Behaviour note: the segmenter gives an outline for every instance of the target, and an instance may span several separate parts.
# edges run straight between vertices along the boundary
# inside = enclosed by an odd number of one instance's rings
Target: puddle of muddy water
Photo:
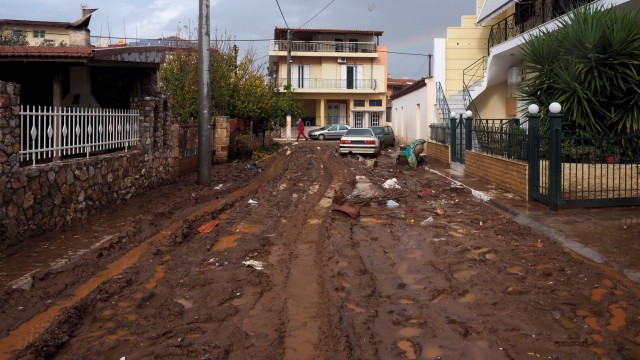
[[[236,246],[236,242],[241,236],[238,234],[233,234],[231,235],[223,236],[219,238],[215,245],[213,247],[213,251],[217,251],[216,252],[225,250],[233,248]]]
[[[473,293],[469,293],[467,294],[458,300],[461,303],[472,303],[476,301],[477,301],[477,294]]]
[[[435,346],[423,346],[422,357],[423,359],[428,360],[436,360],[440,358],[444,355],[444,351],[439,347]]]
[[[237,232],[252,234],[259,232],[262,227],[263,226],[257,225],[253,225],[241,223],[232,229],[232,231]]]
[[[600,302],[602,299],[603,295],[607,293],[608,291],[607,289],[601,288],[593,288],[591,292],[591,300],[595,302]]]
[[[416,353],[414,347],[414,346],[411,341],[405,340],[401,340],[397,342],[398,349],[399,348],[405,352],[405,358],[408,359],[413,359],[413,360],[417,359]]]
[[[403,328],[398,331],[397,334],[399,337],[408,338],[415,337],[420,335],[422,331],[418,328]]]
[[[613,317],[609,319],[609,324],[606,328],[612,331],[618,331],[622,326],[626,325],[626,313],[624,309],[627,305],[624,301],[619,303],[611,304],[609,307],[609,311]]]

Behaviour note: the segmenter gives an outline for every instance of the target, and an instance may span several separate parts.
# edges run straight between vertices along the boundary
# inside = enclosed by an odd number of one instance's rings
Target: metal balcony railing
[[[514,13],[498,23],[491,26],[488,42],[489,49],[506,41],[516,37],[547,22],[563,15],[575,8],[585,5],[595,0],[566,0],[562,1],[556,0],[524,0],[515,4],[516,9]]]
[[[376,43],[370,42],[329,42],[307,41],[291,41],[291,50],[297,52],[329,52],[352,53],[375,53],[377,50]],[[270,47],[270,51],[288,51],[288,40],[272,40]]]
[[[377,80],[373,79],[350,80],[346,79],[335,79],[313,78],[299,78],[295,79],[292,79],[292,89],[315,89],[338,90],[346,90],[350,89],[355,90],[376,90],[377,86]],[[283,87],[286,83],[286,79],[279,79],[278,84],[279,87]]]

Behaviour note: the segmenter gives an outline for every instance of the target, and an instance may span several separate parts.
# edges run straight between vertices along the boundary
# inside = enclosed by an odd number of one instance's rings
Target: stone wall
[[[524,162],[511,160],[485,154],[469,151],[465,151],[465,164],[464,168],[465,174],[484,180],[502,189],[527,199],[528,195],[528,165]]]
[[[157,98],[147,97],[135,100],[131,108],[140,110],[140,144],[127,151],[53,162],[34,166],[20,164],[18,158],[20,136],[19,119],[19,85],[0,81],[0,163],[2,170],[0,182],[0,248],[12,245],[44,232],[63,228],[97,211],[126,200],[132,196],[158,186],[177,180],[179,155],[178,144],[178,126],[172,119],[166,97]]]
[[[445,163],[449,163],[450,159],[450,150],[448,145],[446,145],[430,141],[427,141],[426,146],[426,151],[425,151],[427,159],[439,161]]]

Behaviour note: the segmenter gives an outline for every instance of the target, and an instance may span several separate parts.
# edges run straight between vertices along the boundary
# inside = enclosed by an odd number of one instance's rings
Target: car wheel
[[[324,134],[320,134],[318,137],[319,140],[324,140],[325,139],[325,135]]]

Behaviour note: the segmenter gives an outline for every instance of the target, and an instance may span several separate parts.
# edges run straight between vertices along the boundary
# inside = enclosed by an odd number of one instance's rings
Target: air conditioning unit
[[[524,77],[524,71],[523,67],[519,66],[515,66],[508,69],[508,84],[511,85],[515,84],[519,84],[523,81]]]
[[[344,64],[347,62],[347,61],[346,57],[338,57],[337,59],[337,63]]]

